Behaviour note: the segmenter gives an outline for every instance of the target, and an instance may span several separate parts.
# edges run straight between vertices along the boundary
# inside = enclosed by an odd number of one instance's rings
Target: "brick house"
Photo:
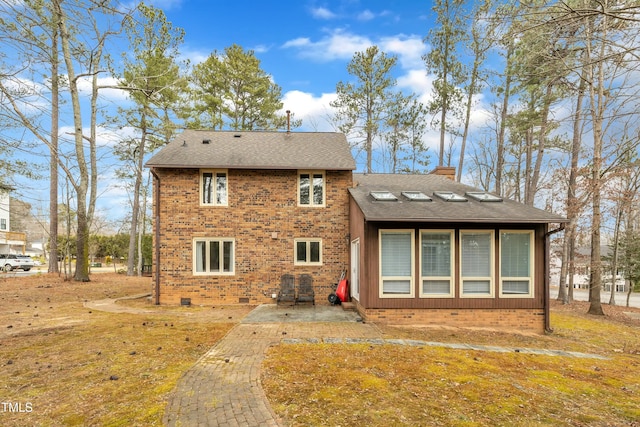
[[[354,174],[355,164],[344,134],[329,133],[202,131],[186,130],[146,162],[154,177],[154,297],[157,304],[178,304],[187,299],[196,304],[273,303],[283,274],[312,275],[317,302],[327,304],[327,296],[343,270],[349,271],[351,299],[364,319],[390,323],[431,324],[525,330],[541,332],[549,327],[548,245],[553,223],[564,223],[564,218],[523,204],[499,198],[451,180],[453,168],[438,168],[430,175]]]
[[[318,302],[324,300],[343,270],[348,269],[349,192],[355,163],[344,135],[336,133],[251,132],[186,130],[147,162],[154,176],[154,260],[153,275],[156,303],[177,304],[187,297],[195,304],[273,303],[283,274],[311,274]]]

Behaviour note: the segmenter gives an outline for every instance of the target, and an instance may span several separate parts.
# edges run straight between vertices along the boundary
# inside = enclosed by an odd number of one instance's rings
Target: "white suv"
[[[33,261],[30,257],[26,255],[12,254],[0,254],[0,267],[6,272],[10,271],[14,269],[21,269],[25,271],[29,271],[35,265]]]

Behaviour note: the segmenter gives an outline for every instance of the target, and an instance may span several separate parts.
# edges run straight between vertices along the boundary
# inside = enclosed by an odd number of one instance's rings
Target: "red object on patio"
[[[343,302],[347,301],[348,295],[348,281],[346,278],[342,278],[344,279],[341,279],[338,285],[336,290],[336,294],[341,302]]]

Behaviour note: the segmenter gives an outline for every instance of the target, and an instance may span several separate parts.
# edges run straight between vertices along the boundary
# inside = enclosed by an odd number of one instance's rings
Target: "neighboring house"
[[[292,274],[298,279],[301,274],[311,274],[317,302],[325,300],[342,271],[348,269],[349,258],[349,195],[355,163],[344,135],[336,133],[201,131],[186,130],[147,162],[154,175],[154,278],[156,303],[174,304],[189,299],[193,304],[274,303],[282,274]]]
[[[437,168],[434,175],[354,174],[355,164],[345,135],[333,133],[187,131],[180,135],[147,162],[154,176],[154,302],[174,304],[188,301],[194,304],[262,303],[273,302],[283,274],[311,274],[318,303],[329,303],[326,298],[343,270],[348,270],[352,301],[365,320],[397,324],[428,324],[525,330],[541,332],[548,327],[548,243],[552,224],[566,221],[562,217],[512,201],[504,200],[453,181],[453,168]]]
[[[21,232],[11,232],[10,211],[10,197],[9,193],[13,188],[0,184],[0,253],[18,253],[22,254],[25,252],[26,242],[26,234]]]

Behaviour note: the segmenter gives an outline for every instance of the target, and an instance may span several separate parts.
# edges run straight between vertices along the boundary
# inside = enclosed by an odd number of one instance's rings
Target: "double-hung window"
[[[233,275],[235,270],[234,266],[235,260],[235,240],[231,238],[195,238],[193,242],[193,270],[195,275]]]
[[[322,265],[322,239],[295,239],[295,244],[294,265]]]
[[[228,202],[228,175],[226,170],[202,170],[200,174],[200,204],[210,206],[227,206]]]
[[[420,297],[453,297],[453,276],[452,272],[453,264],[453,250],[454,244],[453,231],[449,230],[429,230],[420,232],[420,265],[421,274]]]
[[[533,297],[533,231],[508,231],[502,230],[500,233],[500,282],[501,296],[506,297]]]
[[[379,236],[380,254],[379,252],[380,268],[380,297],[405,298],[409,298],[414,296],[413,274],[414,266],[414,230],[381,230]]]
[[[301,171],[298,175],[298,206],[320,207],[325,206],[325,173],[320,171]]]
[[[460,271],[462,288],[461,293],[461,297],[492,297],[494,293],[493,288],[493,273],[494,231],[460,231]]]

